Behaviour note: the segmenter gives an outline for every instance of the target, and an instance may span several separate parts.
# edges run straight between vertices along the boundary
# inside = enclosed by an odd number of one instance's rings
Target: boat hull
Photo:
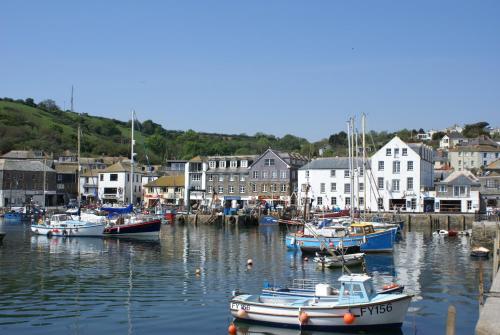
[[[239,320],[246,322],[256,322],[276,326],[315,330],[355,330],[379,328],[394,328],[401,327],[405,317],[411,300],[411,296],[405,295],[395,295],[394,298],[387,299],[377,302],[336,306],[335,303],[325,304],[315,306],[301,304],[299,298],[296,303],[287,304],[255,303],[236,297],[231,300],[230,307],[232,316]],[[355,318],[352,324],[346,324],[344,321],[344,314],[351,312]],[[300,313],[305,313],[309,316],[306,323],[300,323],[299,318]],[[291,298],[283,298],[285,302]],[[240,313],[241,309],[246,313]]]
[[[51,225],[41,224],[34,224],[30,227],[32,232],[38,235],[44,235],[70,237],[99,237],[103,235],[104,228],[104,224],[98,224],[80,225],[75,222],[68,221],[64,226]]]
[[[107,227],[104,231],[104,236],[158,236],[160,232],[162,222],[159,218],[154,220],[138,223],[124,224]]]
[[[286,237],[286,244],[289,249],[299,249],[306,252],[320,252],[326,250],[325,242],[329,249],[347,248],[359,246],[361,252],[392,252],[394,243],[394,229],[388,229],[390,230],[381,231],[363,236],[350,236],[341,238],[329,237],[324,237],[324,243],[316,238],[311,236],[300,236],[289,234]]]

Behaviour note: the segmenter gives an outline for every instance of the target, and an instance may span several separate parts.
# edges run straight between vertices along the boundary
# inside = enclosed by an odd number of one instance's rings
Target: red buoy
[[[228,328],[228,333],[232,335],[237,334],[237,328],[232,322]]]
[[[299,316],[299,320],[301,325],[307,324],[307,323],[309,319],[309,317],[307,313],[305,312],[300,312]]]
[[[343,317],[344,321],[344,323],[349,325],[353,323],[355,319],[354,315],[352,313],[348,312],[346,313],[345,313]]]

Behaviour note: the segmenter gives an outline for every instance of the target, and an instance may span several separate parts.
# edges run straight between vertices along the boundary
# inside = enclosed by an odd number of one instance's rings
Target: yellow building
[[[184,200],[185,184],[185,179],[184,175],[178,175],[176,176],[163,176],[145,185],[144,186],[144,200],[147,207],[153,207],[160,204],[173,205],[177,205],[182,204]]]

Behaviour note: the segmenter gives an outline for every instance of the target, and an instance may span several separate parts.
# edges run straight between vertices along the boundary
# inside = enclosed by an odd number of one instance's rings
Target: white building
[[[354,159],[354,182],[351,183],[351,179],[349,161],[349,157],[336,157],[334,158],[322,158],[316,159],[303,166],[298,171],[299,199],[299,205],[303,207],[306,200],[306,188],[308,184],[307,199],[309,201],[313,200],[311,207],[320,210],[326,210],[338,207],[339,209],[357,208],[364,209],[366,199],[366,209],[375,211],[377,208],[376,198],[370,186],[370,181],[369,170],[365,177],[361,159]]]
[[[79,186],[80,190],[79,191],[80,196],[81,194],[81,199],[89,202],[93,202],[97,201],[98,196],[98,192],[99,174],[104,170],[85,169],[80,175],[79,180],[80,178]]]
[[[480,206],[480,180],[468,171],[455,171],[442,181],[436,183],[435,196],[435,204],[434,208],[435,212],[452,212],[473,213],[479,210]]]
[[[458,133],[449,133],[451,134],[446,134],[441,138],[440,143],[440,148],[445,149],[449,149],[455,147],[455,146],[465,144],[468,140],[460,134]]]
[[[426,205],[434,206],[434,199],[429,199],[425,198],[423,193],[433,187],[433,151],[431,147],[424,144],[407,144],[397,136],[392,139],[371,157],[371,162],[374,185],[376,185],[376,192],[380,209],[386,210],[393,210],[397,209],[410,212],[422,212],[430,207]]]
[[[99,199],[104,203],[114,203],[118,202],[126,204],[131,203],[130,194],[131,196],[131,187],[133,192],[132,200],[133,204],[142,203],[142,176],[143,174],[140,168],[135,167],[134,170],[133,180],[131,183],[130,178],[131,174],[130,161],[122,161],[110,166],[104,170],[99,172],[98,193]]]
[[[200,203],[207,205],[206,194],[206,174],[208,167],[208,163],[205,157],[197,156],[189,160],[185,165],[185,193],[184,202],[185,206],[188,206],[188,201]]]

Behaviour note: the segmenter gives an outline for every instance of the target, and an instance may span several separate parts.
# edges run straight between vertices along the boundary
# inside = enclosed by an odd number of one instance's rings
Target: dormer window
[[[219,167],[222,168],[226,168],[226,161],[224,160],[220,161],[219,162]]]
[[[247,168],[248,166],[248,161],[246,160],[241,160],[240,162],[240,166],[243,168]]]
[[[209,161],[209,168],[214,169],[216,168],[216,161]]]

